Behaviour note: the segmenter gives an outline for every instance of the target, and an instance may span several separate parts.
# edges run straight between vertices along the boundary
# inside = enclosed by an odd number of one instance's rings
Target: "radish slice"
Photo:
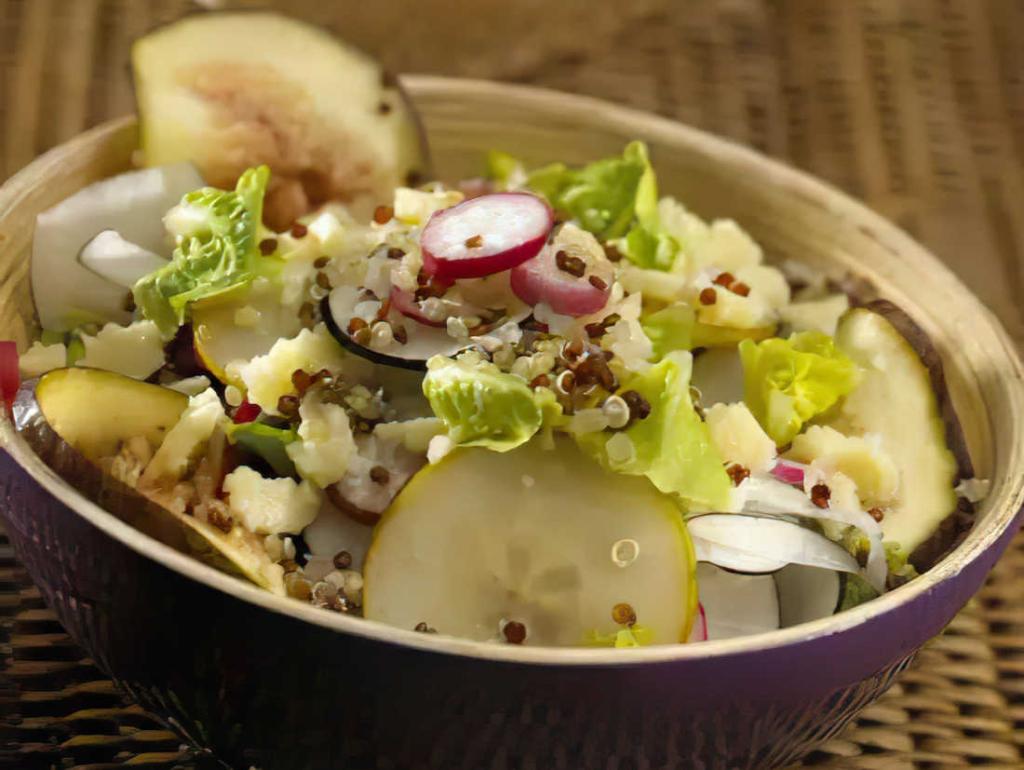
[[[777,479],[789,485],[798,487],[802,489],[804,485],[804,480],[807,466],[803,464],[791,461],[779,459],[769,473]]]
[[[777,518],[729,513],[716,513],[696,516],[688,521],[688,526],[699,560],[713,561],[717,565],[731,570],[754,573],[768,572],[773,561],[777,570],[786,564],[801,564],[844,572],[859,573],[860,569],[856,559],[843,548],[822,535],[792,522]]]
[[[707,625],[706,614],[702,603],[698,603],[698,609],[688,641],[688,643],[706,641],[708,637],[707,632]]]
[[[705,615],[707,641],[726,639],[774,630],[780,628],[779,600],[774,579],[770,576],[736,574],[709,564],[697,564],[697,583],[700,599]]]
[[[166,265],[167,261],[151,251],[127,240],[114,230],[104,230],[87,242],[78,256],[81,264],[99,276],[123,288],[129,289],[141,278]]]
[[[403,315],[423,325],[434,327],[443,327],[447,324],[443,321],[435,321],[424,314],[413,293],[392,285],[390,295],[391,305]]]
[[[831,570],[803,565],[791,564],[774,575],[778,591],[780,608],[780,627],[785,628],[832,615],[836,612],[839,604],[842,585],[839,573]]]
[[[0,396],[9,411],[20,387],[20,376],[16,343],[12,341],[0,341]]]
[[[545,243],[554,223],[553,215],[549,206],[536,195],[515,192],[482,195],[434,213],[424,228],[420,238],[424,270],[427,274],[448,279],[480,277],[510,269],[536,256]]]

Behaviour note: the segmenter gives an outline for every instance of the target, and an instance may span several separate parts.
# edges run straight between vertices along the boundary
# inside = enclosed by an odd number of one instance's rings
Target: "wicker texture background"
[[[1024,0],[633,0],[629,3],[579,0],[380,0],[370,3],[293,0],[276,4],[292,13],[325,25],[380,57],[391,70],[505,79],[584,93],[655,111],[735,139],[828,179],[902,225],[947,260],[1001,318],[1018,342],[1024,338],[1024,175]],[[1024,767],[1024,539],[1018,538],[987,586],[884,699],[805,763],[830,768]],[[133,36],[199,6],[185,0],[0,0],[0,181],[44,150],[91,125],[133,109],[126,51]],[[0,550],[0,766],[169,767],[180,761],[176,740],[135,707],[128,707],[57,627],[8,550]]]

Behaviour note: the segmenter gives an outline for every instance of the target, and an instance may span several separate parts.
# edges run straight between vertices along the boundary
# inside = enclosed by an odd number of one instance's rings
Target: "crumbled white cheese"
[[[784,275],[779,269],[766,265],[747,265],[736,269],[734,276],[738,281],[747,285],[750,290],[750,295],[761,300],[771,308],[776,309],[782,308],[790,302],[791,292],[789,285]]]
[[[342,369],[345,362],[343,351],[322,323],[313,330],[303,329],[296,337],[276,341],[269,352],[235,368],[235,370],[246,386],[249,401],[258,405],[263,411],[273,415],[279,415],[277,408],[280,397],[293,392],[292,374],[299,369],[312,374],[324,368],[336,373]]]
[[[405,187],[400,187],[395,190],[394,203],[394,212],[396,218],[407,224],[418,225],[424,224],[434,212],[454,205],[463,200],[464,196],[461,192],[454,190],[441,190],[429,192]]]
[[[299,533],[315,519],[321,507],[321,492],[307,480],[297,484],[292,478],[267,479],[247,466],[241,466],[225,477],[223,487],[228,496],[229,512],[249,531],[259,534]]]
[[[780,309],[780,316],[783,322],[787,324],[791,332],[812,331],[820,331],[831,336],[835,335],[839,319],[849,308],[849,298],[844,294],[835,294],[822,299],[800,302],[796,302]]]
[[[718,403],[706,411],[705,418],[713,445],[725,463],[737,464],[752,472],[763,472],[770,469],[776,457],[776,446],[773,440],[768,436],[745,404],[741,403],[729,404]]]
[[[311,235],[316,238],[324,255],[331,257],[339,255],[344,248],[345,234],[345,228],[333,213],[324,211],[317,215],[307,226],[307,237]]]
[[[205,376],[201,375],[197,375],[192,377],[182,379],[168,383],[164,386],[190,396],[194,396],[201,393],[211,386],[210,380]]]
[[[190,398],[188,405],[175,425],[170,429],[143,473],[142,481],[146,483],[154,483],[158,481],[175,480],[181,478],[193,458],[207,442],[219,424],[226,419],[224,411],[216,392],[212,389],[208,389]]]
[[[46,345],[36,340],[29,349],[20,355],[18,363],[21,376],[25,378],[37,377],[49,371],[66,366],[67,356],[66,346],[62,343]]]
[[[900,481],[899,471],[891,457],[882,448],[880,439],[876,436],[846,436],[831,427],[823,426],[811,426],[803,433],[795,437],[786,458],[809,464],[827,477],[839,472],[851,478],[865,507],[884,506],[893,503],[898,496]]]
[[[432,438],[445,432],[444,422],[435,417],[424,417],[394,422],[383,422],[376,425],[372,433],[384,442],[392,441],[401,443],[409,451],[422,454],[426,452]]]
[[[351,460],[357,451],[347,414],[342,406],[323,402],[314,393],[304,399],[299,410],[301,421],[298,431],[299,439],[286,446],[287,453],[294,463],[300,476],[322,488],[339,481],[345,474]]]
[[[77,363],[78,366],[97,368],[115,372],[138,379],[146,379],[165,363],[164,344],[156,324],[151,321],[137,321],[125,327],[112,323],[106,324],[95,336],[83,334],[81,338],[86,353]]]

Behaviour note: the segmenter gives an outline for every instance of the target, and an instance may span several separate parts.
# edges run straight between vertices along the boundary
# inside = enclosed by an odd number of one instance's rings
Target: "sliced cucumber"
[[[844,399],[838,414],[827,423],[846,435],[874,434],[880,437],[882,448],[899,469],[900,489],[898,502],[885,511],[881,524],[885,541],[898,544],[907,554],[911,553],[934,533],[942,521],[956,509],[957,502],[954,487],[958,474],[957,461],[947,445],[947,425],[940,410],[938,399],[949,400],[944,388],[937,394],[932,383],[941,381],[941,363],[923,331],[917,329],[916,345],[926,344],[931,354],[926,365],[915,348],[882,313],[866,308],[850,310],[840,321],[836,336],[836,346],[863,369],[863,378],[857,388]],[[940,373],[937,380],[930,370],[937,366]]]
[[[678,509],[645,479],[608,473],[566,441],[558,441],[554,450],[545,450],[535,441],[503,455],[483,449],[460,450],[416,475],[396,499],[377,527],[364,572],[364,610],[366,617],[410,629],[423,621],[442,633],[482,640],[499,638],[503,620],[525,624],[527,645],[582,645],[588,636],[616,631],[611,609],[622,602],[633,606],[639,624],[650,630],[653,644],[675,643],[687,639],[696,604],[693,552]],[[637,552],[634,559],[612,559],[615,546],[617,554]]]

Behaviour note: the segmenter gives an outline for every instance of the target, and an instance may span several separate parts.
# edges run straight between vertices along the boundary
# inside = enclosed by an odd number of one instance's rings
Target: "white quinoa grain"
[[[229,385],[225,388],[224,395],[225,400],[229,406],[236,407],[242,404],[243,398],[241,391],[235,385]]]
[[[623,568],[630,566],[638,558],[640,550],[639,544],[636,540],[627,538],[616,541],[611,548],[611,559],[616,566]]]
[[[601,409],[608,421],[608,426],[614,429],[619,429],[624,427],[628,424],[630,417],[630,412],[627,404],[619,395],[612,395],[603,402]]]

